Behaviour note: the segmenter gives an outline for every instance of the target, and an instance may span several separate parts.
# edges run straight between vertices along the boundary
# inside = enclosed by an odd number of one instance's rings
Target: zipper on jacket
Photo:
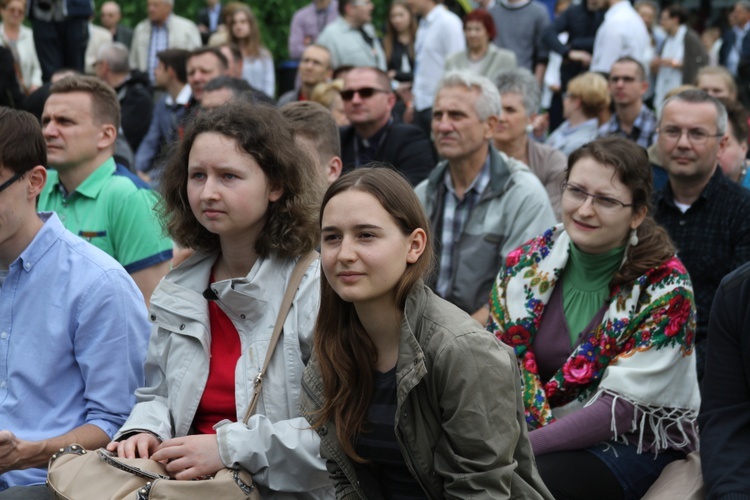
[[[339,461],[335,457],[334,460],[341,469],[341,470],[346,477],[357,494],[362,498],[366,498],[360,486],[360,482],[354,470],[354,478],[350,477],[347,471],[347,467],[342,467]],[[323,407],[323,402],[313,391],[309,386],[309,384],[302,378],[301,385],[303,390],[317,406],[317,410]],[[332,454],[339,458],[339,454],[329,448]],[[344,456],[343,460],[348,460],[348,457]],[[321,437],[321,446],[323,446],[323,440]],[[308,415],[304,415],[306,419]],[[354,468],[352,466],[348,468]]]
[[[429,499],[433,499],[435,498],[428,486],[430,483],[429,479],[424,475],[421,469],[417,467],[416,461],[413,453],[407,442],[401,436],[397,436],[400,445],[406,452],[407,456],[405,460],[408,468],[416,479],[418,483]],[[400,424],[397,427],[400,434],[404,434],[403,430]]]

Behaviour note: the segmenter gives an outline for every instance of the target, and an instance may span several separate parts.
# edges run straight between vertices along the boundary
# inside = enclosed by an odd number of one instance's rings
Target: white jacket
[[[263,390],[256,412],[247,423],[224,421],[217,424],[217,436],[222,463],[229,467],[241,466],[252,473],[263,498],[334,498],[324,461],[319,455],[319,438],[299,412],[301,377],[311,353],[313,328],[319,306],[319,261],[315,260],[307,270],[285,322],[282,334],[265,377]],[[208,377],[211,335],[207,300],[203,296],[216,255],[196,254],[168,274],[151,296],[150,319],[154,323],[145,368],[146,386],[136,391],[137,402],[130,416],[114,439],[139,430],[148,430],[163,439],[188,435]],[[284,291],[297,259],[268,258],[259,259],[245,278],[221,281],[211,284],[220,306],[233,322],[240,336],[242,353],[236,367],[236,407],[238,421],[243,418],[253,391],[253,381],[263,364]]]
[[[20,69],[24,82],[24,91],[28,90],[31,86],[38,87],[42,85],[42,72],[35,46],[32,29],[22,25],[20,29],[18,40],[16,46],[20,61]],[[3,23],[0,23],[0,46],[6,46]]]
[[[182,49],[190,51],[200,47],[202,43],[200,33],[196,25],[190,20],[171,13],[167,21],[168,39],[168,48],[173,49]],[[148,18],[139,22],[134,31],[130,49],[130,63],[131,69],[136,69],[148,73],[149,71],[149,46],[151,35],[151,22]]]

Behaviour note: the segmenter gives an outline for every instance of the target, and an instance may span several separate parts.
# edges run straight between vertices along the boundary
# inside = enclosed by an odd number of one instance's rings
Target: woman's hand
[[[168,472],[174,479],[185,480],[213,475],[224,467],[220,457],[217,438],[214,434],[203,434],[170,439],[162,443],[151,457],[151,459],[165,463]]]
[[[134,435],[124,440],[118,442],[114,441],[110,442],[105,448],[111,452],[116,452],[118,457],[123,458],[150,458],[151,454],[156,451],[160,444],[159,439],[153,434],[147,432],[143,432]]]

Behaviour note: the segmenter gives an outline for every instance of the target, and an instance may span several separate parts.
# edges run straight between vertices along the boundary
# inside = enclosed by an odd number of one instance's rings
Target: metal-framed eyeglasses
[[[582,205],[586,202],[588,198],[592,198],[592,204],[595,209],[605,212],[614,212],[622,208],[631,207],[634,205],[624,203],[614,198],[589,193],[577,186],[567,183],[563,183],[563,197],[572,204]]]
[[[664,137],[671,142],[679,142],[683,134],[686,134],[689,142],[694,145],[702,145],[706,143],[710,137],[721,137],[725,134],[711,134],[704,129],[700,128],[683,129],[675,126],[667,126],[658,129],[659,135]]]

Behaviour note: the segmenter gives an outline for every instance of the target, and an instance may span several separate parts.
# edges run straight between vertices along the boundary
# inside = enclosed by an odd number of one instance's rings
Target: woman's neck
[[[572,126],[576,126],[581,124],[589,120],[591,118],[586,117],[583,113],[577,111],[572,113],[568,119],[569,124]]]
[[[575,289],[592,291],[608,285],[611,282],[612,278],[621,265],[623,256],[626,249],[625,245],[610,250],[599,254],[592,254],[584,252],[571,242],[570,245],[570,251],[569,264],[566,268],[566,278]]]
[[[221,247],[221,254],[215,263],[213,271],[215,280],[220,281],[233,278],[246,277],[259,257],[255,249],[255,237],[250,240],[242,242],[233,241],[230,245],[222,240]]]
[[[529,138],[525,134],[520,137],[506,142],[495,141],[495,147],[510,157],[518,160],[527,165],[528,165],[528,144]]]
[[[468,54],[469,52],[469,58],[472,60],[478,60],[483,58],[486,54],[488,50],[489,46],[490,45],[486,45],[475,49],[469,49]]]
[[[379,304],[358,304],[354,306],[360,322],[376,348],[377,356],[375,367],[377,371],[386,372],[393,368],[397,362],[403,311],[394,305],[386,306]]]
[[[397,35],[397,39],[400,43],[404,45],[408,45],[411,43],[412,39],[411,35],[409,31],[405,31],[403,32],[402,32]]]
[[[6,37],[12,40],[16,40],[18,38],[20,30],[20,26],[18,25],[14,26],[8,23],[4,22],[3,25],[3,30]]]

